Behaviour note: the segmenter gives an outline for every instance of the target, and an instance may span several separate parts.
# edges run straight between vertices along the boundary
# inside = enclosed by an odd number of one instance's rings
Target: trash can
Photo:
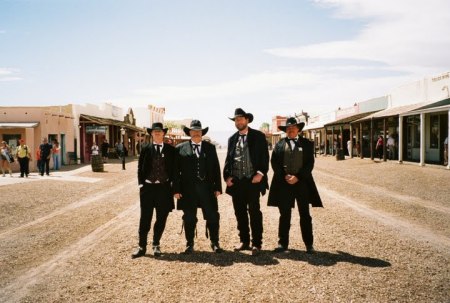
[[[341,160],[345,160],[344,150],[342,148],[338,148],[336,152],[336,159],[337,161]]]
[[[103,160],[101,156],[102,155],[91,155],[91,161],[92,171],[95,172],[104,172],[104,167]]]

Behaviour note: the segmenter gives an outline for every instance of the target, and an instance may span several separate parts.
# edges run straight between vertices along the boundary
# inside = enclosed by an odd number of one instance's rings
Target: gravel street
[[[180,236],[182,211],[175,211],[170,214],[161,243],[162,257],[154,258],[149,248],[146,257],[131,260],[131,254],[137,246],[139,217],[139,193],[137,185],[137,161],[128,162],[125,172],[119,163],[106,163],[104,173],[93,173],[90,166],[77,166],[75,170],[53,173],[48,177],[41,177],[34,173],[27,179],[0,177],[0,302],[302,302],[450,302],[450,171],[436,166],[420,167],[416,164],[403,164],[357,159],[338,161],[333,157],[318,156],[313,174],[325,207],[312,209],[316,254],[308,255],[301,240],[298,211],[293,212],[290,251],[276,254],[271,251],[277,246],[278,208],[267,207],[267,194],[261,200],[264,223],[263,252],[258,256],[251,256],[250,252],[233,252],[233,247],[239,242],[231,199],[226,193],[219,197],[221,221],[220,241],[225,253],[214,255],[205,236],[205,223],[199,211],[198,235],[193,256],[180,254],[185,248],[184,234]],[[220,149],[219,155],[223,169],[225,151]]]

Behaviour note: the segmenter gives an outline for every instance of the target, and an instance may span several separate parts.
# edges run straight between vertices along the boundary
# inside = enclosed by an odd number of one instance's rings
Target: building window
[[[439,147],[439,116],[437,115],[431,115],[430,118],[430,148],[434,149],[438,149]]]

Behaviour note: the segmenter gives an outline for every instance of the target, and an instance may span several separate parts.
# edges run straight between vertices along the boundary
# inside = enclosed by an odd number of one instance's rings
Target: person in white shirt
[[[393,136],[394,135],[390,135],[387,141],[387,145],[389,160],[395,160],[396,156],[396,151],[395,140]]]
[[[444,165],[448,165],[448,151],[449,153],[448,144],[448,137],[446,137],[444,143]]]

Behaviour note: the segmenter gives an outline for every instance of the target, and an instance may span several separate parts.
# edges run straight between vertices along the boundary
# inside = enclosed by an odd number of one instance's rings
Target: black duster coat
[[[142,147],[138,162],[138,185],[145,185],[145,180],[152,168],[152,160],[156,155],[156,151],[152,144],[147,144]],[[165,159],[165,169],[167,174],[169,178],[170,187],[172,188],[174,178],[175,170],[175,158],[176,154],[175,147],[168,144],[164,144],[161,153]],[[173,193],[174,192],[170,191],[170,195],[168,195],[167,200],[170,210],[174,209],[175,204],[174,203]]]
[[[283,167],[284,163],[284,159],[285,147],[287,143],[285,139],[280,140],[276,145],[272,153],[271,163],[274,173],[270,189],[268,200],[268,206],[280,206],[289,203],[292,208],[295,204],[295,194],[291,187],[297,187],[303,195],[302,196],[310,204],[314,207],[323,207],[315,182],[312,175],[312,171],[314,166],[314,143],[301,137],[296,143],[296,148],[303,148],[303,166],[296,175],[299,180],[296,184],[292,185],[288,184],[285,180],[286,174]]]
[[[186,141],[176,146],[176,165],[174,181],[174,193],[181,193],[182,197],[177,203],[177,208],[182,210],[192,207],[194,196],[194,187],[197,176],[196,166],[197,164],[197,157],[192,149],[190,141]],[[204,157],[206,160],[206,173],[205,180],[210,188],[210,200],[213,205],[213,210],[218,210],[218,204],[217,199],[213,193],[217,191],[222,193],[222,187],[220,170],[220,166],[215,146],[208,142],[202,140],[201,147],[201,153],[200,157]]]
[[[263,173],[264,177],[260,183],[260,191],[263,196],[268,188],[268,181],[267,174],[269,167],[269,158],[268,145],[265,136],[262,132],[253,129],[249,127],[246,140],[248,145],[250,157],[255,174],[259,171]],[[239,132],[237,132],[231,136],[228,141],[228,147],[223,174],[224,180],[232,176],[235,154],[235,148],[239,138]],[[228,186],[225,193],[232,195],[232,191]]]

